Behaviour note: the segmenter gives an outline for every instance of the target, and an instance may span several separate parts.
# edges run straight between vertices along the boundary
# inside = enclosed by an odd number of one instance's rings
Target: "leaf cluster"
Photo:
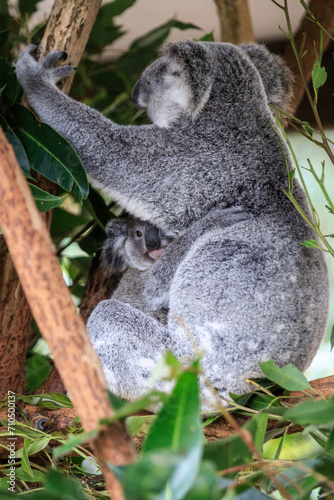
[[[124,403],[111,395],[116,412],[112,419],[100,421],[102,426],[125,418],[129,431],[143,440],[140,455],[134,463],[126,466],[109,466],[123,485],[126,500],[170,499],[175,500],[196,500],[247,499],[262,500],[280,494],[284,498],[296,500],[307,500],[317,487],[325,497],[334,489],[334,398],[329,400],[317,399],[305,377],[291,364],[279,369],[272,361],[260,364],[267,378],[254,383],[255,389],[243,398],[245,407],[235,403],[234,409],[224,410],[235,423],[233,413],[237,412],[250,415],[250,419],[241,428],[237,423],[234,433],[225,438],[207,443],[202,432],[213,417],[201,415],[198,378],[201,373],[200,363],[198,359],[183,368],[169,352],[164,361],[170,369],[174,389],[169,397],[154,391],[135,403]],[[79,424],[74,422],[66,431],[49,433],[29,427],[28,423],[16,425],[16,436],[24,439],[23,447],[16,454],[16,479],[19,490],[33,500],[44,498],[60,498],[78,500],[92,498],[107,498],[100,472],[95,460],[84,444],[97,434],[97,430],[89,433],[83,433]],[[312,457],[293,461],[280,458],[284,436],[273,461],[265,459],[263,453],[267,441],[279,434],[285,436],[290,428],[296,424],[303,426],[304,432],[318,443],[318,453]],[[16,398],[48,408],[65,407],[71,405],[67,397],[53,393],[40,396],[24,396]],[[289,404],[289,389],[308,391],[304,402],[293,406]],[[133,412],[153,404],[161,408],[157,415],[132,416]],[[0,487],[5,488],[9,470],[5,463],[1,468]],[[267,430],[268,419],[279,419],[280,429]],[[63,471],[48,468],[48,463],[62,465]],[[266,405],[258,406],[260,395],[267,396]],[[28,485],[36,483],[40,486],[34,491],[28,491]],[[7,493],[1,490],[1,498],[6,498]],[[9,435],[5,431],[0,433],[1,438]],[[273,394],[279,390],[280,396]]]

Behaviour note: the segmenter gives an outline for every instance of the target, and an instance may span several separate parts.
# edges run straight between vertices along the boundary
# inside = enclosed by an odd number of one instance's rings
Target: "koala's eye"
[[[135,233],[136,237],[141,238],[142,236],[142,232],[140,230],[136,230]]]

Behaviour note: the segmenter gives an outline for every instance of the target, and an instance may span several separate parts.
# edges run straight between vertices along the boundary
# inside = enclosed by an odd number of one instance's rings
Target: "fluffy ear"
[[[113,273],[122,272],[128,268],[128,261],[124,246],[128,235],[128,219],[112,219],[107,225],[105,229],[107,234],[107,238],[102,248],[101,256],[101,260],[104,270],[107,275],[111,275]]]
[[[190,40],[178,42],[166,42],[159,51],[159,56],[164,57],[169,57],[177,63],[183,68],[193,94],[193,106],[196,111],[200,110],[204,105],[208,98],[215,75],[215,66],[213,63],[212,54],[204,44]]]
[[[269,103],[285,111],[289,111],[292,97],[292,88],[293,78],[292,74],[280,57],[269,52],[267,48],[263,45],[253,44],[243,44],[239,46],[247,55],[255,66],[259,73],[262,80],[267,97]]]

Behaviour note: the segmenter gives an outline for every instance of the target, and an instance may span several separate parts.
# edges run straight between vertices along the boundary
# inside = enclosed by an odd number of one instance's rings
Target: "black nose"
[[[132,90],[132,94],[131,94],[133,99],[137,106],[138,106],[138,101],[140,90],[140,84],[141,80],[139,79],[134,86]]]
[[[150,226],[146,229],[145,236],[145,242],[147,250],[150,251],[155,250],[160,248],[161,244],[161,242],[158,228]]]

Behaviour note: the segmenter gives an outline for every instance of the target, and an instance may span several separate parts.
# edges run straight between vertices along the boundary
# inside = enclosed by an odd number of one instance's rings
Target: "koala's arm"
[[[75,148],[93,185],[100,188],[104,187],[110,196],[130,213],[172,232],[177,220],[177,210],[168,201],[167,196],[161,188],[161,170],[158,162],[151,162],[147,151],[152,151],[152,143],[163,151],[165,142],[162,129],[154,125],[140,126],[121,126],[114,123],[95,110],[66,96],[57,88],[56,83],[59,79],[72,73],[74,69],[69,66],[54,67],[54,63],[63,58],[63,53],[58,51],[48,54],[44,60],[37,62],[32,54],[36,47],[28,46],[20,55],[15,65],[17,75],[30,104],[41,120],[53,127]],[[140,174],[145,170],[145,176]]]

